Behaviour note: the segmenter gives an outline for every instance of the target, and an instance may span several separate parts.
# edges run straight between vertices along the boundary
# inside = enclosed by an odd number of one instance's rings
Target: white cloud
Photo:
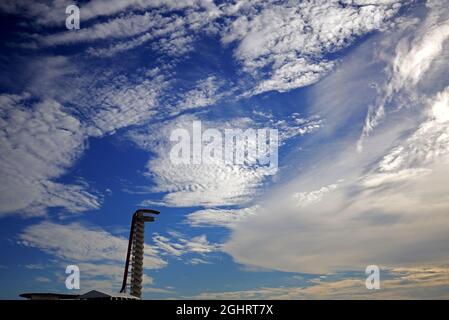
[[[67,265],[72,264],[77,265],[80,270],[80,278],[81,290],[85,292],[93,289],[117,292],[121,287],[128,243],[128,239],[114,235],[100,228],[76,223],[62,224],[46,221],[26,227],[18,237],[18,244],[29,247],[36,248],[51,256],[52,265],[28,265],[27,268],[38,269],[55,267],[59,270],[55,274],[58,282],[64,283],[66,276],[64,272]],[[155,281],[149,274],[152,270],[167,267],[167,262],[160,256],[170,254],[156,240],[154,245],[145,244],[144,257],[143,293],[169,293],[173,295],[173,291],[154,287]],[[215,246],[209,243],[203,237],[183,238],[178,236],[175,240],[182,245],[183,254],[195,252],[203,255],[214,250]],[[152,240],[156,239],[155,235]]]
[[[243,63],[244,69],[259,77],[263,75],[269,78],[261,80],[251,93],[255,94],[271,90],[285,91],[304,86],[314,83],[324,76],[333,66],[333,62],[325,60],[325,54],[335,52],[349,45],[357,37],[386,27],[391,19],[395,16],[401,6],[400,1],[382,2],[372,2],[368,5],[362,5],[349,1],[343,4],[339,1],[322,1],[318,0],[307,2],[286,2],[278,4],[267,3],[250,6],[242,5],[230,11],[237,16],[232,22],[222,37],[222,43],[239,42],[234,55]],[[268,68],[268,72],[261,71]]]
[[[131,74],[126,74],[115,69],[99,67],[91,73],[89,65],[84,62],[77,62],[73,59],[65,58],[60,65],[45,65],[56,69],[73,70],[71,74],[66,74],[62,76],[52,77],[53,83],[52,88],[54,92],[53,96],[58,100],[69,106],[69,110],[76,115],[85,128],[86,137],[113,134],[117,130],[135,125],[139,125],[151,121],[156,114],[163,114],[164,110],[160,99],[170,83],[170,66],[162,65],[152,68],[140,68]],[[47,86],[36,89],[34,85],[33,89],[36,95],[45,97],[48,90]],[[35,78],[34,82],[41,82],[41,72]],[[67,89],[66,78],[70,79],[70,90]],[[41,64],[40,59],[32,64]],[[62,87],[58,84],[62,82]]]
[[[297,202],[296,206],[301,207],[307,206],[318,202],[322,200],[322,199],[327,193],[331,192],[336,189],[337,189],[338,185],[339,184],[330,184],[332,185],[325,186],[321,188],[318,190],[307,192],[298,192],[293,194],[292,198]]]
[[[170,158],[170,151],[173,143],[169,141],[172,130],[179,128],[184,128],[191,132],[193,122],[199,120],[195,115],[184,115],[157,125],[153,125],[148,129],[132,131],[129,135],[130,139],[142,148],[156,154],[147,164],[148,171],[147,175],[152,177],[155,185],[150,191],[166,193],[161,201],[155,200],[142,201],[141,205],[148,205],[152,204],[183,207],[194,206],[216,207],[228,205],[242,205],[251,201],[276,172],[276,168],[263,165],[249,163],[239,164],[228,164],[223,161],[216,161],[211,163],[193,164],[174,164]],[[289,118],[281,120],[267,114],[256,114],[254,119],[246,118],[239,118],[223,121],[201,121],[202,131],[214,127],[224,134],[226,128],[239,129],[245,130],[249,128],[255,129],[262,128],[279,129],[279,147],[294,136],[309,134],[315,131],[321,127],[322,121],[316,117],[306,119],[297,114],[293,114]],[[249,142],[256,144],[255,140]]]
[[[156,52],[172,58],[183,56],[194,49],[194,43],[200,34],[211,34],[216,32],[213,21],[221,14],[213,8],[194,7],[196,8],[187,8],[181,14],[164,10],[158,10],[157,15],[152,18],[155,22],[148,31],[137,35],[133,37],[132,31],[128,33],[127,38],[115,43],[105,46],[92,46],[86,51],[94,56],[105,57],[112,56],[125,51],[141,46],[150,42],[149,47]],[[148,26],[144,25],[144,27],[138,30],[142,30]]]
[[[10,14],[23,15],[30,18],[35,18],[34,23],[46,25],[47,24],[54,24],[57,22],[63,23],[65,19],[65,9],[68,5],[73,3],[68,0],[56,1],[52,0],[31,2],[27,0],[18,0],[16,1],[2,1],[0,4],[0,11]]]
[[[331,109],[318,98],[319,105],[313,109],[318,113],[322,110],[329,115],[326,119],[333,127],[324,137],[331,140],[322,146],[323,136],[315,148],[309,146],[311,155],[301,166],[301,170],[291,170],[291,180],[272,189],[260,204],[258,214],[232,226],[233,232],[229,241],[223,245],[223,250],[232,255],[237,262],[253,266],[295,272],[324,273],[345,270],[360,270],[370,264],[384,265],[392,267],[447,263],[449,259],[449,252],[443,244],[448,241],[448,195],[449,137],[446,113],[448,105],[446,80],[429,73],[441,72],[431,67],[427,72],[426,79],[430,79],[426,88],[436,85],[430,92],[417,86],[414,93],[417,98],[411,108],[396,108],[370,136],[365,138],[363,151],[357,154],[358,131],[364,124],[354,124],[353,119],[366,109],[369,97],[366,93],[360,101],[352,100],[354,88],[349,92],[329,95],[339,102],[330,106],[340,108],[334,117]],[[311,205],[297,207],[298,201],[293,196],[296,192],[302,200],[314,189],[317,196]],[[329,191],[322,198],[320,190],[336,183],[339,187]],[[358,70],[349,68],[348,79],[353,73],[359,82]],[[392,100],[396,105],[400,104],[402,97],[397,94]],[[344,128],[345,134],[335,136],[339,128]],[[385,36],[386,40],[397,39],[397,35]],[[366,60],[374,58],[359,51]],[[447,54],[438,58],[447,63]],[[317,85],[317,90],[330,87]],[[399,35],[404,36],[403,30],[398,30]],[[398,43],[391,41],[392,48]],[[370,48],[371,43],[367,42],[366,48]],[[411,28],[421,27],[420,23]],[[385,94],[381,89],[379,95]]]
[[[255,206],[246,208],[238,209],[209,209],[199,210],[194,212],[187,215],[186,222],[190,225],[195,227],[204,226],[214,226],[229,227],[234,224],[238,223],[247,217],[256,214],[259,206]]]
[[[219,246],[208,241],[206,235],[201,235],[189,238],[180,233],[171,231],[168,237],[157,234],[153,234],[153,241],[156,247],[160,250],[163,255],[168,255],[179,258],[182,256],[189,254],[196,254],[203,258],[195,257],[186,261],[186,263],[195,265],[205,263],[210,263],[204,259],[205,255],[219,250]]]
[[[199,34],[208,35],[219,35],[223,44],[237,42],[235,56],[243,65],[243,69],[254,76],[254,84],[244,95],[252,95],[272,90],[285,91],[309,85],[318,81],[334,67],[335,62],[326,59],[326,55],[346,47],[358,37],[373,31],[386,28],[401,7],[401,1],[376,1],[368,3],[315,0],[310,2],[240,2],[223,4],[217,7],[213,1],[189,1],[181,4],[175,1],[112,1],[93,1],[81,7],[84,21],[101,16],[114,16],[105,22],[99,22],[85,26],[76,32],[65,32],[33,36],[39,45],[49,46],[82,42],[94,42],[87,52],[93,55],[102,57],[111,56],[151,42],[151,48],[169,56],[181,56],[193,49],[194,42]],[[13,6],[3,6],[6,12],[18,12],[19,6],[28,15],[38,17],[37,21],[55,22],[61,18],[47,13],[53,7],[60,7],[61,3],[44,4],[40,7],[31,8],[23,2]],[[123,10],[126,14],[115,16]]]
[[[223,97],[224,93],[218,92],[222,83],[214,76],[210,76],[206,78],[197,82],[194,88],[190,90],[183,94],[181,100],[177,105],[171,115],[176,115],[183,111],[201,108],[213,105],[215,103]]]
[[[189,0],[185,1],[163,0],[128,0],[124,1],[120,0],[116,0],[112,1],[108,0],[95,0],[85,5],[81,10],[85,11],[86,19],[90,19],[95,17],[115,14],[126,9],[139,9],[141,10],[161,7],[170,10],[182,10],[187,8],[196,9],[201,8],[213,12],[217,8],[212,0]]]
[[[300,114],[295,112],[288,116],[283,117],[282,119],[275,117],[270,113],[266,113],[254,112],[252,118],[255,122],[259,123],[265,127],[270,128],[277,128],[279,136],[279,140],[280,146],[284,144],[290,139],[298,136],[302,136],[313,133],[319,130],[323,125],[326,122],[317,115],[315,115],[305,118]]]
[[[272,90],[276,90],[282,92],[310,85],[318,81],[332,69],[334,65],[332,62],[323,61],[325,62],[312,63],[303,58],[300,58],[294,61],[291,61],[275,69],[268,80],[262,80],[256,87],[252,93],[257,94]]]
[[[42,270],[46,268],[46,265],[42,264],[28,264],[24,265],[25,268],[33,270]]]
[[[67,265],[71,264],[78,265],[80,272],[82,290],[86,291],[90,289],[116,290],[120,288],[128,244],[128,239],[114,235],[100,228],[76,223],[62,224],[45,221],[40,223],[26,227],[18,237],[18,244],[29,247],[36,248],[51,256],[64,271]],[[184,260],[189,264],[211,263],[205,260],[208,254],[216,251],[220,248],[215,244],[209,242],[204,235],[188,237],[176,232],[169,232],[167,237],[154,233],[152,239],[153,245],[145,244],[144,261],[144,266],[147,270],[164,268],[168,265],[162,256],[169,256]],[[149,286],[154,284],[153,278],[144,273],[143,283],[145,288],[143,292],[153,292],[174,293]],[[60,279],[63,283],[65,277]]]
[[[190,0],[184,1],[162,0],[93,0],[79,6],[82,13],[82,23],[95,18],[116,15],[124,11],[142,11],[148,9],[159,8],[163,8],[167,10],[182,10],[188,8],[202,8],[212,12],[217,9],[212,1],[206,0]],[[31,2],[27,0],[16,0],[14,1],[2,1],[0,5],[0,10],[7,13],[23,15],[27,17],[33,18],[33,23],[45,26],[63,25],[66,18],[65,8],[74,3],[69,0],[47,0]]]
[[[48,277],[44,277],[38,276],[40,277],[36,277],[35,280],[36,281],[42,283],[50,283],[52,282],[51,279],[47,278]]]
[[[199,205],[208,207],[213,206],[234,205],[248,202],[254,197],[258,189],[266,177],[271,175],[271,171],[266,168],[257,169],[234,166],[228,166],[219,164],[215,165],[177,165],[175,169],[172,165],[166,165],[168,159],[160,160],[166,163],[160,165],[155,161],[150,164],[150,170],[155,176],[158,188],[153,191],[165,192],[169,192],[164,198],[162,204],[170,206],[175,206],[186,207]],[[175,172],[181,173],[175,176]]]
[[[168,55],[181,55],[192,49],[192,43],[194,39],[192,35],[193,29],[191,28],[196,28],[195,21],[174,13],[169,14],[163,11],[152,11],[139,14],[129,14],[111,19],[105,22],[100,22],[91,26],[82,28],[76,32],[64,32],[46,35],[35,35],[34,38],[38,46],[48,46],[67,45],[79,43],[88,43],[92,45],[86,51],[93,56],[108,57],[135,48],[144,44],[150,42],[153,49]],[[208,13],[201,13],[202,17],[198,18],[202,24],[206,24],[208,20]]]
[[[83,126],[76,118],[65,112],[60,104],[51,100],[46,100],[39,102],[32,102],[29,95],[25,94],[21,96],[13,95],[1,95],[0,100],[1,109],[0,126],[0,149],[0,169],[2,181],[0,196],[0,213],[5,214],[19,211],[23,216],[44,214],[47,207],[62,207],[72,212],[80,212],[88,210],[97,209],[100,205],[98,197],[85,191],[85,185],[66,185],[51,181],[63,174],[76,160],[85,148],[85,134]]]
[[[123,273],[123,265],[119,264],[109,263],[97,264],[99,263],[81,263],[77,265],[80,271],[80,278],[81,288],[85,293],[89,290],[113,290],[116,292],[121,289]],[[142,283],[144,288],[150,286],[154,283],[154,279],[146,274],[143,275]]]
[[[162,17],[159,13],[145,12],[147,13],[122,16],[115,18],[103,23],[94,24],[92,27],[85,27],[76,32],[64,32],[43,36],[38,36],[37,39],[43,46],[52,46],[64,44],[68,44],[82,42],[91,42],[95,41],[117,39],[131,37],[145,32],[151,29],[156,29],[152,33],[157,33],[162,31],[156,30],[160,28],[164,25],[172,23],[176,20],[171,17]]]
[[[216,292],[206,292],[190,298],[199,299],[223,299],[239,300],[256,299],[260,300],[269,299],[281,300],[316,299],[334,300],[349,299],[362,299],[366,300],[379,299],[445,299],[449,298],[449,293],[447,288],[449,283],[448,273],[448,269],[443,267],[423,267],[419,268],[409,268],[388,270],[390,274],[388,279],[381,279],[381,290],[367,290],[365,286],[365,278],[351,276],[347,278],[340,278],[333,280],[322,280],[324,279],[313,280],[306,285],[302,286],[268,287],[256,288],[251,290]]]
[[[443,124],[449,122],[449,88],[448,86],[445,90],[439,93],[438,94],[433,104],[432,109],[432,114],[436,122]]]
[[[95,90],[96,97],[90,97],[94,99],[97,97],[100,103],[96,104],[90,109],[91,115],[90,120],[93,126],[89,128],[89,133],[93,135],[101,135],[114,133],[116,129],[142,124],[150,120],[152,116],[156,115],[158,111],[158,99],[167,84],[163,76],[157,76],[152,79],[148,79],[136,84],[126,83],[120,83],[116,88],[114,83],[112,87],[106,86]]]
[[[206,264],[210,264],[211,262],[204,260],[200,258],[193,258],[186,263],[192,265]]]
[[[3,183],[0,208],[1,214],[44,215],[49,207],[57,207],[76,213],[100,208],[102,197],[89,191],[89,186],[80,179],[76,184],[59,183],[57,179],[64,175],[76,162],[86,149],[89,137],[99,137],[113,133],[117,130],[150,121],[152,117],[161,112],[159,99],[169,82],[161,74],[167,71],[164,67],[149,69],[141,69],[131,78],[101,68],[94,73],[89,73],[85,64],[75,64],[73,59],[60,56],[44,56],[32,60],[24,65],[24,73],[28,80],[24,93],[17,95],[3,94],[0,98],[1,111],[0,134],[2,153],[1,175]]]
[[[286,91],[315,83],[330,71],[334,65],[334,61],[326,61],[325,56],[348,46],[357,37],[386,27],[401,7],[401,1],[375,1],[368,4],[351,1],[342,2],[336,0],[330,1],[317,0],[309,2],[240,2],[223,4],[217,7],[213,1],[190,1],[181,3],[174,1],[93,1],[81,7],[84,21],[101,16],[115,15],[123,10],[128,13],[99,23],[86,26],[75,32],[67,32],[35,36],[38,43],[45,46],[108,39],[109,43],[98,46],[98,42],[88,49],[89,54],[99,56],[111,56],[137,47],[151,41],[151,48],[172,56],[180,56],[191,50],[198,34],[219,34],[224,44],[236,41],[238,45],[234,55],[243,63],[244,70],[250,72],[256,79],[256,86],[246,94],[256,94],[271,90]],[[46,12],[53,7],[60,7],[60,3],[47,4],[35,9],[21,3],[14,6],[3,6],[3,10],[10,12],[18,12],[19,6],[27,14],[38,18],[37,21],[51,23],[62,19]],[[123,39],[117,43],[110,43],[111,39]]]
[[[112,263],[119,262],[122,267],[121,270],[122,273],[128,244],[128,240],[124,238],[115,236],[99,228],[88,227],[78,223],[60,224],[45,221],[38,224],[32,225],[26,228],[19,236],[19,243],[25,246],[37,248],[48,254],[60,259],[68,263],[89,263],[104,262]],[[166,262],[158,256],[158,250],[154,247],[147,245],[145,246],[144,267],[151,269],[158,269],[166,266]]]
[[[423,22],[416,28],[412,31],[412,35],[405,34],[401,39],[397,40],[394,57],[386,69],[388,76],[385,86],[382,89],[382,93],[377,100],[375,104],[371,106],[367,115],[362,135],[359,142],[359,150],[363,145],[363,141],[384,118],[393,99],[400,102],[394,106],[393,110],[400,108],[413,106],[417,101],[420,102],[422,98],[417,95],[419,85],[429,72],[438,73],[430,67],[438,63],[445,51],[444,45],[449,37],[449,22],[447,22],[448,14],[446,9],[446,4],[440,1],[432,1],[427,3],[428,11],[427,15]],[[409,25],[405,22],[405,32],[409,32]],[[397,98],[402,95],[402,101]]]
[[[213,244],[212,244],[207,240],[206,235],[199,235],[201,236],[196,236],[190,239],[179,239],[180,242],[183,243],[186,248],[187,251],[190,252],[200,254],[205,254],[217,251],[217,245]]]
[[[81,7],[82,17],[82,23],[91,18],[119,13],[120,9],[127,13],[100,22],[85,26],[75,32],[64,32],[49,34],[36,34],[32,36],[34,43],[27,45],[31,47],[65,45],[83,42],[94,44],[86,51],[95,56],[105,57],[115,55],[121,52],[135,48],[151,41],[152,48],[167,55],[178,56],[185,54],[193,48],[192,44],[195,39],[195,32],[200,31],[208,32],[208,24],[220,14],[213,1],[189,1],[181,3],[177,1],[154,1],[134,2],[120,1],[116,3],[93,1]],[[117,42],[111,43],[112,40],[121,40]]]
[[[328,158],[319,160],[321,155],[316,155],[314,165],[287,185],[280,188],[266,199],[256,217],[251,217],[233,227],[234,231],[230,241],[222,247],[238,262],[262,267],[296,272],[323,273],[341,270],[360,269],[372,263],[393,266],[404,266],[416,263],[445,263],[449,258],[449,252],[441,244],[448,240],[447,185],[449,160],[448,155],[449,145],[447,127],[441,126],[431,117],[402,141],[402,164],[385,169],[381,155],[389,153],[382,150],[388,135],[379,134],[366,141],[368,150],[359,157],[354,155],[354,144],[329,154]],[[329,185],[329,180],[336,182],[341,178],[345,180],[337,188],[329,192],[317,202],[298,208],[296,199],[287,196],[304,189],[309,191],[316,184]],[[403,136],[404,131],[395,137]],[[423,126],[429,130],[422,131]]]
[[[78,74],[77,64],[73,64],[70,58],[63,56],[58,55],[54,56],[42,56],[35,59],[30,59],[25,62],[25,68],[21,70],[27,82],[26,87],[24,90],[34,95],[45,99],[51,98],[60,101],[65,101],[65,97],[70,95],[66,88],[71,85]]]
[[[430,105],[427,114],[428,119],[418,126],[416,131],[411,135],[401,144],[395,147],[392,151],[385,155],[379,164],[379,168],[381,172],[389,172],[402,170],[417,166],[422,166],[434,163],[439,159],[449,153],[449,129],[448,127],[449,117],[447,116],[449,108],[449,86],[446,89],[436,95],[433,100],[427,100]]]
[[[192,164],[175,164],[170,159],[170,150],[173,144],[168,140],[173,129],[184,128],[191,131],[193,121],[198,120],[194,117],[188,116],[181,116],[174,121],[166,122],[159,126],[152,126],[149,131],[133,132],[129,137],[143,148],[155,153],[157,156],[148,162],[148,174],[152,176],[156,185],[153,189],[154,192],[169,192],[164,197],[163,201],[157,203],[172,206],[188,207],[194,205],[212,206],[233,205],[247,202],[254,196],[264,180],[272,174],[272,169],[266,166],[236,165],[225,164],[224,161],[214,163]],[[202,122],[202,129],[211,128],[249,128],[252,123],[249,118],[237,119],[230,122]],[[155,203],[153,200],[142,204]]]

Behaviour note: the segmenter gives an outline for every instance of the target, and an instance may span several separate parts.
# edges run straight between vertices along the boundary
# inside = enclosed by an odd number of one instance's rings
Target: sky
[[[449,11],[446,0],[311,0],[307,1],[115,0],[68,1],[64,0],[6,0],[0,2],[0,284],[0,299],[17,299],[20,292],[74,292],[65,288],[66,266],[77,265],[80,270],[80,294],[92,289],[116,292],[120,289],[132,213],[138,208],[152,208],[161,212],[154,223],[146,224],[143,293],[144,299],[449,299],[449,47]],[[277,165],[274,171],[260,163],[173,163],[173,132],[180,128],[192,134],[194,123],[201,123],[202,132],[211,129],[221,133],[231,129],[276,129],[278,133]],[[370,265],[380,266],[380,290],[367,290],[365,268]],[[80,11],[80,29],[66,28],[66,8],[75,3]]]

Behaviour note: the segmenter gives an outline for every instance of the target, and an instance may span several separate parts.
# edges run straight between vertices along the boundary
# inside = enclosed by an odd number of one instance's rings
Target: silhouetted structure
[[[145,222],[153,222],[155,219],[153,215],[159,215],[159,211],[148,209],[138,209],[132,216],[128,247],[121,290],[119,294],[95,290],[90,291],[81,295],[75,294],[49,293],[26,293],[20,294],[20,297],[26,298],[32,300],[133,300],[141,298],[143,274],[144,246],[144,238]],[[127,294],[128,280],[130,274],[130,294]],[[131,271],[129,274],[130,262],[131,264]]]
[[[139,209],[134,214],[132,218],[129,240],[127,255],[124,272],[122,286],[120,293],[126,293],[128,277],[129,265],[131,260],[131,274],[130,295],[140,298],[142,289],[143,268],[144,250],[144,238],[145,222],[152,222],[155,220],[152,214],[157,215],[161,212],[149,209]]]

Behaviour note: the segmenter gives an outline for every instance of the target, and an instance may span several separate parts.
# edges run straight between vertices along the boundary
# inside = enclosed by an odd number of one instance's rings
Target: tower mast
[[[123,278],[122,287],[120,291],[122,293],[126,292],[128,277],[129,265],[131,260],[131,271],[130,290],[130,294],[141,299],[143,272],[144,246],[144,238],[145,222],[152,222],[156,219],[150,214],[157,215],[161,212],[155,210],[147,209],[138,209],[133,215],[131,225],[127,254]]]

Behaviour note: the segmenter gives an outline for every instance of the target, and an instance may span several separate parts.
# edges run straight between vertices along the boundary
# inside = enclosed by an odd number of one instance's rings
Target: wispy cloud
[[[9,47],[25,56],[0,79],[14,94],[0,94],[0,215],[45,216],[51,207],[59,217],[69,212],[78,213],[100,208],[104,199],[83,178],[71,177],[75,182],[63,180],[86,151],[90,139],[115,135],[129,138],[149,156],[144,172],[149,185],[141,189],[153,195],[140,204],[189,208],[183,227],[226,227],[232,235],[223,245],[212,242],[207,234],[194,236],[174,232],[154,234],[145,258],[147,268],[164,268],[167,259],[180,259],[191,265],[210,263],[207,255],[223,250],[240,263],[256,268],[317,273],[359,269],[371,263],[409,268],[402,272],[395,269],[397,282],[387,282],[395,291],[398,283],[427,278],[429,270],[410,270],[409,265],[447,263],[449,252],[447,248],[447,188],[449,157],[449,92],[447,80],[448,13],[445,1],[418,2],[389,0],[235,1],[216,4],[213,0],[95,0],[81,3],[81,30],[63,31],[67,1],[16,1],[0,1],[0,11],[25,18]],[[278,128],[281,149],[293,154],[282,159],[282,175],[274,175],[271,169],[255,165],[204,164],[176,165],[170,161],[170,134],[176,127],[190,128],[194,120],[201,120],[204,128]],[[19,236],[19,244],[39,249],[62,263],[77,262],[90,285],[100,288],[119,281],[128,240],[99,228],[79,223],[55,223],[50,220],[27,226]],[[320,281],[307,288],[269,288],[208,294],[212,297],[327,297],[365,295],[359,289],[360,279],[350,278],[332,282]],[[273,95],[281,105],[284,97],[301,97],[294,110],[283,109],[273,114],[267,105]],[[226,103],[239,110],[235,113],[216,109]],[[314,84],[308,91],[278,94]],[[345,49],[354,43],[361,43],[349,54]],[[199,66],[210,53],[211,64]],[[406,288],[399,296],[414,296]],[[429,291],[440,292],[438,281]],[[200,39],[202,52],[193,52]],[[151,288],[154,292],[169,293],[166,289]],[[154,285],[152,277],[144,278],[147,284]],[[402,10],[413,2],[412,11]],[[255,96],[273,90],[279,93]]]
[[[166,10],[182,10],[188,8],[204,8],[212,11],[216,8],[212,1],[204,0],[175,1],[171,0],[112,0],[93,0],[79,6],[82,11],[83,20],[88,21],[100,17],[104,17],[113,16],[127,10],[132,11],[140,11],[149,10],[155,8],[163,8]],[[64,23],[66,17],[65,12],[65,8],[74,3],[69,0],[63,0],[59,1],[47,0],[41,1],[34,3],[27,0],[20,0],[16,1],[5,1],[0,4],[0,10],[10,14],[20,14],[34,19],[33,23],[44,26],[53,26]]]
[[[84,225],[79,223],[61,224],[50,222],[42,222],[25,228],[18,238],[18,243],[24,246],[36,248],[53,257],[64,271],[67,265],[78,265],[80,272],[82,290],[95,289],[116,290],[120,287],[128,243],[127,239],[113,235],[100,228]],[[144,267],[148,269],[158,269],[163,268],[168,264],[159,255],[159,251],[157,247],[145,244]],[[153,285],[153,279],[144,274],[144,285]],[[65,277],[60,282],[64,283]],[[58,273],[60,278],[62,274]]]
[[[259,186],[266,177],[270,176],[272,171],[268,167],[245,165],[229,165],[222,162],[207,164],[175,164],[170,159],[170,151],[172,144],[169,140],[172,130],[179,128],[184,128],[191,131],[193,122],[198,119],[193,116],[184,116],[156,127],[152,126],[149,132],[145,130],[131,133],[129,137],[143,148],[156,153],[157,157],[148,162],[148,174],[152,176],[156,184],[153,192],[168,192],[161,204],[186,207],[196,205],[210,206],[231,205],[247,202],[254,196]],[[252,121],[246,117],[245,119],[235,119],[228,122],[202,122],[203,130],[207,128],[246,128],[251,126]]]
[[[213,209],[215,208],[199,210],[188,214],[186,218],[186,222],[192,226],[196,227],[205,226],[213,226],[230,227],[234,224],[238,223],[248,217],[248,216],[256,214],[258,206],[251,207],[239,209]]]
[[[102,57],[111,56],[143,45],[150,42],[152,49],[170,56],[181,56],[192,50],[198,35],[212,35],[220,37],[222,44],[237,43],[234,56],[242,64],[243,70],[253,76],[255,85],[245,95],[251,95],[273,90],[283,92],[315,83],[335,67],[335,60],[326,56],[350,45],[357,38],[376,30],[385,30],[394,23],[394,19],[402,5],[407,5],[409,1],[372,1],[368,3],[355,1],[332,1],[290,2],[256,1],[252,3],[240,2],[215,5],[213,1],[188,1],[182,4],[171,1],[128,1],[108,3],[96,0],[81,7],[84,21],[101,16],[114,16],[108,20],[88,25],[75,33],[66,32],[33,36],[38,46],[50,46],[83,42],[93,43],[88,52],[93,55]],[[7,12],[17,12],[20,8],[38,21],[57,22],[62,17],[51,16],[43,9],[62,5],[58,3],[43,5],[36,10],[22,2],[16,5],[4,6],[0,8]],[[115,16],[122,10],[129,10],[130,14]],[[119,38],[120,42],[111,42]]]
[[[448,273],[448,269],[443,267],[423,267],[419,268],[408,268],[388,270],[389,278],[381,281],[381,290],[367,290],[365,286],[365,278],[352,276],[346,277],[343,275],[334,280],[328,280],[324,279],[312,280],[308,285],[292,287],[264,287],[251,290],[216,292],[202,293],[192,298],[199,299],[231,299],[235,300],[250,299],[273,299],[286,300],[319,299],[335,299],[337,300],[348,299],[446,299],[449,297],[449,293],[447,288],[449,283]]]
[[[225,96],[225,93],[219,91],[221,85],[224,85],[214,76],[210,76],[205,79],[198,81],[193,89],[190,90],[183,94],[181,100],[177,104],[174,109],[175,109],[172,113],[173,116],[187,110],[202,108],[213,105],[218,101]]]
[[[361,123],[346,131],[342,137],[332,138],[332,145],[328,145],[326,150],[314,149],[315,153],[303,166],[289,182],[272,189],[269,197],[261,202],[261,208],[256,215],[232,226],[232,237],[222,248],[239,262],[278,270],[316,273],[360,269],[372,263],[390,266],[405,266],[429,263],[446,263],[449,258],[449,253],[442,245],[447,239],[447,185],[444,181],[448,179],[449,147],[447,125],[448,115],[447,81],[428,73],[440,73],[438,69],[430,68],[420,76],[435,80],[438,88],[445,83],[443,89],[427,91],[417,86],[415,107],[399,108],[365,139],[363,151],[357,154],[358,129],[364,127]],[[348,123],[348,117],[338,116],[328,122],[339,122],[332,128],[341,128]],[[358,104],[341,104],[342,110],[354,110],[355,106],[367,108],[362,101]],[[392,101],[398,106],[401,101],[401,96],[395,96]],[[424,20],[417,28],[427,25],[428,20]],[[354,95],[343,92],[341,98]],[[313,202],[306,201],[311,194]],[[438,59],[447,59],[447,54]],[[395,48],[397,43],[389,43]],[[433,34],[432,27],[428,34]]]
[[[71,212],[79,212],[96,209],[101,205],[99,197],[87,192],[84,185],[66,185],[58,183],[52,180],[63,174],[76,160],[85,149],[84,130],[81,124],[76,118],[65,112],[63,107],[55,101],[47,100],[36,102],[32,101],[29,95],[7,95],[3,94],[0,98],[1,111],[0,126],[0,133],[1,163],[0,168],[2,180],[0,210],[4,214],[14,212],[19,212],[23,215],[43,215],[47,207],[61,207]]]
[[[163,254],[179,258],[187,254],[196,254],[201,256],[199,257],[195,257],[188,261],[188,263],[198,264],[204,260],[206,254],[215,252],[219,250],[219,246],[208,241],[206,235],[201,235],[189,238],[179,232],[175,232],[171,231],[168,236],[164,236],[157,234],[153,235],[153,240],[157,249],[158,247]],[[203,256],[203,259],[199,258]]]
[[[242,62],[245,69],[261,79],[251,93],[256,94],[271,90],[286,91],[315,83],[330,71],[334,65],[334,61],[326,59],[326,54],[338,51],[353,42],[355,38],[373,31],[382,29],[387,27],[401,6],[399,1],[361,3],[354,1],[310,1],[312,2],[259,3],[255,6],[235,5],[235,9],[229,8],[236,16],[222,37],[222,43],[239,42],[235,54],[236,58]]]
[[[432,116],[425,121],[401,144],[403,152],[395,154],[395,159],[379,146],[385,143],[385,135],[372,136],[366,149],[371,151],[356,157],[354,144],[347,146],[325,159],[316,158],[317,164],[290,184],[282,187],[265,201],[263,207],[254,218],[249,218],[233,227],[234,233],[229,242],[223,247],[240,262],[287,271],[306,272],[325,272],[362,267],[372,263],[390,265],[405,265],[409,263],[444,262],[449,258],[449,252],[440,245],[447,240],[447,215],[448,205],[446,200],[448,156],[447,125],[437,124]],[[319,201],[300,208],[295,194],[303,194],[308,190],[323,190],[324,186],[336,183],[343,178],[338,188],[325,193],[320,192]],[[390,160],[386,166],[385,158],[375,161],[384,154]],[[323,187],[314,188],[317,183]],[[398,150],[396,145],[390,150]],[[267,243],[258,247],[257,243]],[[352,239],[348,243],[349,233]],[[268,258],[275,255],[276,259]]]
[[[194,115],[185,115],[158,125],[153,125],[148,129],[132,131],[129,135],[130,139],[142,148],[151,152],[156,156],[147,162],[148,176],[152,177],[155,184],[153,191],[166,193],[162,201],[150,200],[142,202],[143,205],[153,204],[184,207],[195,206],[215,207],[230,205],[243,205],[253,200],[261,189],[273,176],[273,169],[267,166],[248,163],[240,164],[228,164],[223,161],[211,163],[193,164],[175,164],[170,159],[170,151],[173,143],[169,141],[172,130],[182,127],[191,132],[193,122],[201,119]],[[279,130],[279,144],[282,145],[293,137],[312,133],[321,127],[321,120],[316,118],[305,119],[296,114],[289,119],[280,120],[268,115],[257,115],[252,119],[247,117],[241,118],[236,118],[224,121],[205,120],[201,122],[202,130],[213,128],[223,131],[227,128],[245,130],[249,128],[255,129],[260,128],[271,128]],[[249,143],[256,144],[255,140]]]
[[[43,222],[27,227],[19,236],[19,244],[37,248],[49,254],[65,261],[74,263],[83,262],[107,261],[114,262],[124,262],[128,244],[128,240],[124,238],[115,236],[99,228],[89,227],[78,223],[60,224],[49,222]],[[157,256],[157,251],[154,247],[146,246],[145,262],[145,267],[155,269],[164,267],[167,263]]]
[[[425,79],[427,71],[431,68],[433,64],[437,64],[444,50],[444,43],[449,37],[449,22],[447,22],[448,16],[447,11],[441,8],[446,5],[441,2],[435,1],[427,3],[427,8],[428,12],[425,20],[410,32],[410,22],[404,22],[402,36],[396,45],[394,57],[386,68],[386,71],[388,79],[383,87],[376,102],[370,108],[366,118],[362,135],[359,141],[359,149],[363,148],[363,141],[382,120],[387,112],[406,107],[410,108],[417,103],[421,103],[424,90],[420,89],[419,85],[421,81]],[[435,75],[439,72],[434,69],[430,72]],[[421,93],[421,98],[417,93]]]
[[[171,56],[181,56],[193,48],[192,44],[196,38],[195,33],[203,29],[220,14],[213,1],[189,1],[181,3],[174,1],[132,1],[112,2],[92,1],[80,7],[83,22],[99,16],[115,16],[105,21],[94,23],[90,23],[74,33],[64,32],[49,34],[36,34],[32,36],[34,43],[27,45],[32,48],[62,45],[68,45],[76,43],[90,43],[93,45],[86,51],[95,56],[108,57],[135,48],[151,41],[151,47],[155,50]],[[61,19],[66,17],[62,13],[60,17],[46,16],[39,12],[34,12],[29,14],[38,15],[37,19],[49,20],[57,18],[58,21],[48,21],[62,23]],[[20,11],[16,8],[4,6],[3,10],[9,12]],[[122,10],[129,13],[118,15]],[[23,10],[27,6],[23,4],[20,8]],[[113,39],[121,41],[111,43]]]

